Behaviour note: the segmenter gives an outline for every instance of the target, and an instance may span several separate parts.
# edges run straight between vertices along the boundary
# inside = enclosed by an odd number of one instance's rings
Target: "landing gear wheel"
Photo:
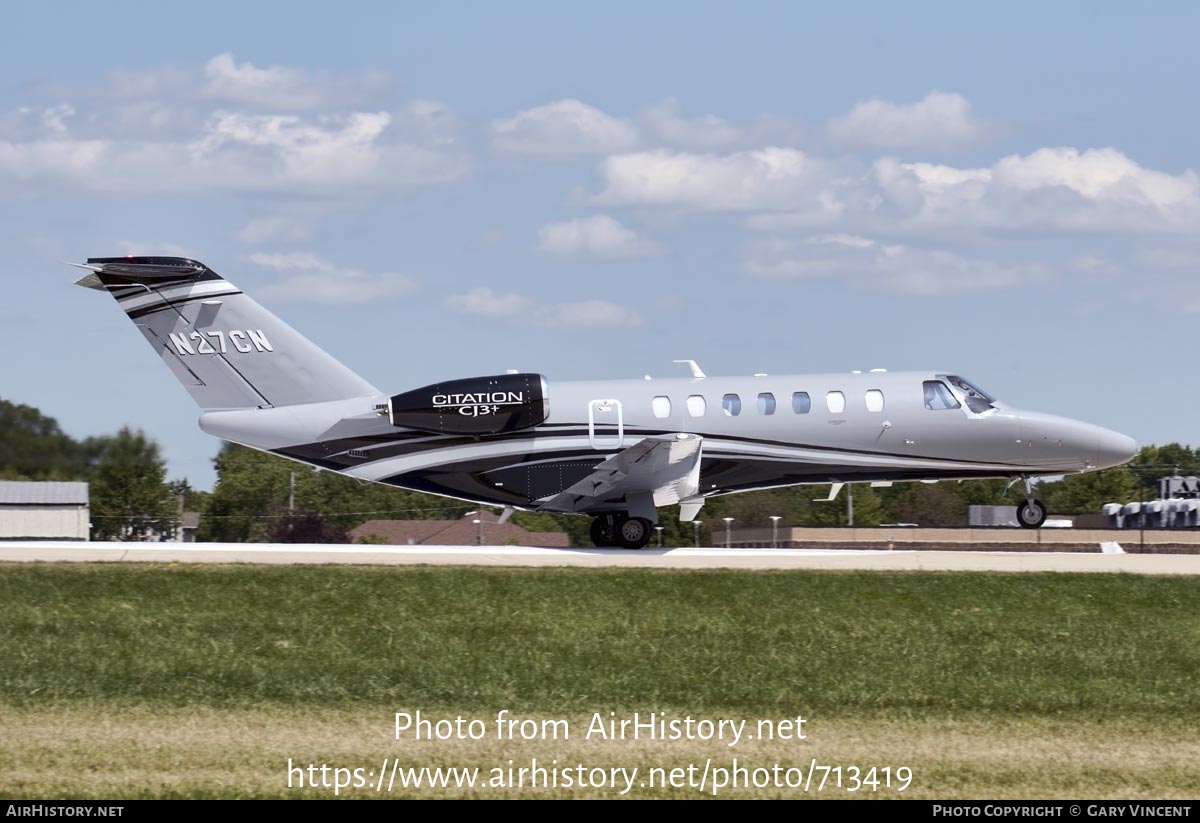
[[[618,528],[617,535],[620,546],[626,549],[642,549],[648,544],[653,526],[648,519],[635,517],[626,519]]]
[[[1019,504],[1017,508],[1017,519],[1021,527],[1029,529],[1036,529],[1041,527],[1045,521],[1047,516],[1045,507],[1039,500],[1026,500]]]
[[[618,526],[617,516],[610,514],[595,516],[590,527],[590,535],[594,545],[599,548],[609,548],[618,546],[618,536],[617,532]]]

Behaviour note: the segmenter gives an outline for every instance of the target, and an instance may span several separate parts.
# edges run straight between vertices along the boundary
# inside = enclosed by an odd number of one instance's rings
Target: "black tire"
[[[599,548],[608,548],[615,547],[619,545],[617,530],[620,522],[616,515],[605,514],[594,517],[590,529],[590,534],[593,544]]]
[[[1047,515],[1045,507],[1040,501],[1036,500],[1028,501],[1021,502],[1017,508],[1017,520],[1021,527],[1028,529],[1036,529],[1041,527],[1045,522]]]
[[[644,548],[648,544],[653,529],[653,525],[650,520],[643,518],[628,518],[618,526],[617,537],[620,547],[635,550]]]

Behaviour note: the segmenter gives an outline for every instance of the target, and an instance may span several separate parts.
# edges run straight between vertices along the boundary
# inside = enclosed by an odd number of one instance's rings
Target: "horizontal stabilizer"
[[[137,282],[144,280],[180,279],[201,274],[208,269],[203,263],[184,258],[127,256],[112,258],[89,258],[86,264],[69,264],[80,268],[84,268],[100,274],[107,274]]]

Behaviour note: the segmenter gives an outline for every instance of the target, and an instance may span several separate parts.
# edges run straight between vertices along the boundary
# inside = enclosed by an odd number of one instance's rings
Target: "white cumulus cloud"
[[[574,99],[565,99],[519,111],[510,117],[494,121],[491,125],[491,134],[494,145],[500,150],[519,154],[552,155],[604,154],[626,150],[638,143],[637,129],[625,120],[615,118],[596,108]]]
[[[466,314],[477,316],[495,318],[513,317],[528,313],[533,305],[529,298],[515,294],[498,294],[488,287],[479,287],[462,294],[447,297],[447,305],[454,310]]]
[[[260,266],[280,273],[276,280],[258,291],[265,298],[284,301],[351,304],[369,302],[408,294],[416,288],[415,278],[397,273],[370,273],[352,268],[339,267],[310,252],[270,253],[259,252],[250,256],[251,261]]]
[[[558,303],[542,307],[539,312],[539,319],[542,324],[553,328],[576,329],[605,329],[638,328],[644,324],[642,317],[635,311],[627,307],[607,301],[594,299],[582,301]]]
[[[962,226],[987,229],[1016,229],[1052,232],[1193,232],[1200,219],[1200,178],[1191,170],[1175,175],[1145,168],[1113,148],[1080,150],[1070,147],[1042,148],[1028,155],[1003,157],[990,167],[966,169],[923,163],[901,163],[889,157],[875,162],[875,180],[884,199],[909,223],[927,226]]]
[[[81,138],[52,132],[25,140],[0,140],[0,178],[28,185],[61,186],[105,192],[161,193],[182,191],[191,194],[204,191],[315,192],[356,197],[366,192],[452,181],[466,173],[466,159],[456,148],[439,145],[389,141],[386,134],[393,117],[387,112],[361,112],[336,116],[265,115],[218,111],[205,121],[200,135],[186,140],[155,139]]]
[[[77,113],[75,108],[69,104],[64,103],[39,111],[42,127],[48,132],[55,135],[66,135],[69,130],[66,121]]]
[[[723,155],[675,152],[664,150],[613,155],[603,161],[600,171],[604,187],[595,200],[605,204],[670,206],[683,209],[728,211],[790,209],[836,210],[837,203],[822,198],[826,177],[819,163],[801,151],[788,148],[769,147]]]
[[[392,119],[386,112],[356,113],[344,119],[321,119],[313,123],[291,115],[253,115],[230,112],[217,112],[210,122],[207,137],[191,146],[197,158],[218,158],[227,171],[252,180],[255,168],[266,162],[274,166],[274,172],[287,179],[302,183],[325,184],[364,178],[382,166],[382,153],[377,142]]]
[[[713,149],[739,142],[744,137],[742,129],[712,114],[689,118],[682,116],[679,102],[672,98],[648,107],[641,112],[639,118],[649,132],[664,144],[686,148]]]
[[[289,217],[277,215],[251,219],[236,235],[238,241],[250,245],[255,245],[271,243],[302,243],[310,241],[312,233],[310,227],[305,223]]]
[[[119,98],[134,99],[168,99],[194,95],[199,82],[195,68],[188,68],[168,65],[134,70],[126,69],[115,69],[109,73],[107,86],[110,93]]]
[[[829,124],[829,133],[836,141],[887,149],[906,149],[943,148],[970,143],[982,136],[983,126],[972,116],[970,102],[960,94],[932,90],[920,101],[908,104],[899,104],[878,99],[859,102],[845,115],[835,118]]]
[[[378,100],[383,76],[377,72],[335,73],[275,65],[263,67],[222,52],[202,66],[157,67],[111,72],[100,91],[56,101],[53,105],[0,112],[0,198],[29,197],[55,187],[107,194],[139,194],[229,192],[337,195],[355,199],[385,190],[454,181],[468,173],[469,159],[458,138],[458,126],[450,108],[434,100],[417,99],[386,108],[360,106],[366,97]]]
[[[656,246],[612,217],[603,214],[590,217],[546,224],[538,230],[538,251],[545,255],[567,257],[626,258],[656,253]]]
[[[644,324],[642,317],[632,309],[605,300],[591,300],[550,303],[540,303],[523,295],[497,293],[486,287],[479,287],[462,294],[452,295],[446,299],[446,306],[457,312],[473,316],[523,322],[551,328],[580,329],[609,329],[638,328]]]
[[[385,80],[380,72],[367,72],[353,76],[322,74],[313,75],[302,69],[280,66],[258,67],[247,60],[239,64],[231,53],[225,52],[214,57],[204,65],[204,82],[201,92],[204,96],[222,101],[275,110],[305,110],[323,107],[340,107],[362,99],[365,94],[380,88]],[[133,85],[131,76],[123,77],[126,86]]]
[[[1009,288],[1044,275],[1040,266],[1028,264],[1010,264],[970,257],[944,249],[916,248],[900,243],[883,243],[857,235],[836,234],[810,237],[799,241],[777,238],[761,244],[745,265],[746,272],[757,277],[780,279],[836,279],[861,288],[879,287],[894,292],[931,296]]]
[[[116,245],[120,255],[151,256],[169,256],[190,258],[194,259],[194,255],[182,245],[174,243],[151,243],[129,240],[122,240]]]

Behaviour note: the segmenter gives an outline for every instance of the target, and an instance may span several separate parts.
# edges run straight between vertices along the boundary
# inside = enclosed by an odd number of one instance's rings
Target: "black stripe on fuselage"
[[[321,460],[328,464],[325,468],[351,467],[365,465],[387,459],[465,446],[477,443],[498,444],[527,440],[531,442],[587,435],[585,429],[581,431],[547,433],[536,430],[492,436],[432,435],[427,432],[400,432],[393,436],[372,436],[391,438],[384,443],[364,443],[365,438],[346,438],[288,447],[274,450],[281,455],[301,460]],[[349,450],[368,451],[369,455],[366,459],[348,455]],[[659,432],[638,431],[638,435],[651,436]],[[587,454],[597,455],[603,453],[598,450],[586,449]],[[597,434],[610,436],[616,433],[604,432],[598,429]],[[364,450],[364,446],[374,446]]]
[[[337,469],[364,465],[381,460],[479,443],[503,443],[524,440],[534,441],[570,437],[583,437],[589,435],[589,429],[578,424],[558,424],[552,433],[545,431],[546,426],[531,430],[481,438],[459,435],[431,436],[425,433],[398,432],[394,435],[373,435],[370,443],[363,443],[368,438],[346,438],[301,445],[274,450],[279,454],[301,460],[322,460],[323,467]],[[730,435],[708,435],[698,432],[702,438],[751,445],[760,445],[791,449],[803,449],[826,453],[902,459],[906,461],[919,460],[950,464],[970,464],[993,469],[1011,465],[1003,463],[839,447]],[[634,432],[637,436],[647,437],[675,433],[668,430],[641,429]],[[369,451],[366,459],[344,454],[351,449]],[[607,437],[615,434],[615,426],[606,431],[598,426],[594,434]],[[611,449],[584,449],[580,453],[611,453]],[[479,458],[469,457],[453,463],[467,462]],[[415,442],[410,442],[420,437],[430,438]],[[774,459],[790,459],[784,455]]]

